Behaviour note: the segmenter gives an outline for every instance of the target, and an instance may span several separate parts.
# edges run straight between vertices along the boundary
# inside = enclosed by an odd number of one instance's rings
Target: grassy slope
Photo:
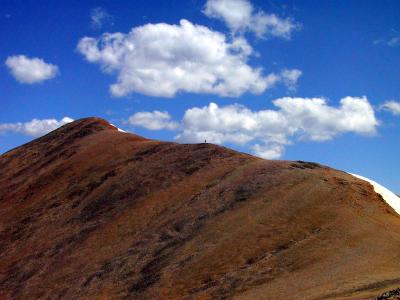
[[[0,156],[0,289],[5,297],[24,299],[48,298],[123,299],[180,299],[190,295],[195,298],[284,299],[369,298],[400,284],[400,219],[367,184],[345,173],[312,163],[263,160],[210,144],[184,145],[147,140],[137,136],[119,132],[102,120],[93,118],[74,122],[40,139]]]

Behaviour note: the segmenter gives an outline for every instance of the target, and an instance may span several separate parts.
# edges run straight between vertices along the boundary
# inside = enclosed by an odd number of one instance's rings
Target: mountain
[[[150,140],[133,134],[121,132],[115,127],[100,118],[87,118],[70,123],[40,138],[0,156],[0,299],[324,299],[369,299],[400,286],[400,217],[367,182],[344,172],[314,163],[299,161],[268,161],[212,144],[180,144]]]
[[[389,205],[399,214],[400,214],[400,199],[398,195],[394,194],[394,193],[378,183],[372,180],[359,175],[354,174],[350,174],[358,178],[368,182],[373,186],[375,192],[381,195],[385,202]]]

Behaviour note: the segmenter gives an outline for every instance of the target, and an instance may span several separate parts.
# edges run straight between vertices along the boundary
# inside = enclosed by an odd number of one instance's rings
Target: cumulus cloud
[[[301,26],[289,18],[281,18],[274,14],[268,14],[260,10],[256,11],[252,4],[247,0],[208,0],[203,11],[208,17],[220,19],[226,23],[233,33],[242,33],[247,31],[252,32],[259,37],[267,37],[271,36],[289,39],[294,31],[299,30]]]
[[[381,104],[380,109],[382,109],[390,112],[395,115],[400,115],[400,102],[397,102],[393,100],[389,100],[391,101],[386,101],[382,106]]]
[[[13,133],[20,133],[34,137],[38,137],[47,134],[47,133],[56,129],[64,125],[73,121],[75,121],[69,117],[65,117],[60,120],[52,119],[34,119],[28,122],[22,123],[23,122],[11,123],[6,123],[0,124],[0,133],[12,132]]]
[[[92,28],[97,29],[101,29],[105,22],[110,22],[112,21],[112,17],[104,8],[100,7],[95,7],[97,8],[92,9],[91,14],[91,24]]]
[[[10,72],[16,80],[22,83],[32,84],[41,82],[55,77],[58,73],[58,67],[55,65],[47,63],[42,59],[38,58],[30,58],[23,55],[14,55],[16,56],[11,56],[6,59],[5,63],[8,68]]]
[[[172,97],[179,92],[204,93],[215,94],[223,97],[227,96],[236,97],[248,92],[255,94],[260,94],[278,82],[281,78],[275,74],[263,75],[262,68],[252,68],[247,61],[253,50],[244,38],[238,37],[228,41],[225,35],[200,25],[196,25],[186,20],[181,20],[179,25],[171,25],[163,23],[155,24],[148,24],[134,28],[128,33],[105,33],[100,38],[85,37],[80,40],[77,46],[78,51],[90,62],[99,64],[105,73],[117,73],[117,82],[111,85],[110,90],[113,96],[124,96],[134,92],[152,96]]]
[[[272,101],[278,109],[253,111],[244,106],[236,104],[220,107],[213,102],[204,107],[196,107],[186,110],[182,122],[182,131],[175,137],[180,142],[201,142],[205,140],[218,144],[223,144],[227,143],[250,146],[254,153],[262,158],[275,159],[281,157],[284,152],[285,146],[291,144],[297,140],[325,141],[330,140],[341,134],[348,133],[371,135],[375,133],[378,123],[372,107],[366,97],[346,97],[340,100],[340,107],[329,106],[325,98],[294,98],[286,97]]]
[[[173,130],[179,127],[178,123],[171,120],[171,117],[169,113],[164,111],[164,112],[156,110],[152,112],[138,112],[132,115],[128,120],[128,124],[138,127],[142,127],[151,130]]]
[[[307,139],[315,141],[324,141],[329,140],[342,133],[350,132],[367,135],[375,134],[378,123],[373,109],[366,97],[345,97],[340,100],[340,106],[336,108],[328,105],[326,99],[320,98],[295,98],[285,97],[273,101],[274,105],[280,109],[280,113],[284,115],[287,120],[290,120],[291,127],[296,129],[295,132],[303,139]]]

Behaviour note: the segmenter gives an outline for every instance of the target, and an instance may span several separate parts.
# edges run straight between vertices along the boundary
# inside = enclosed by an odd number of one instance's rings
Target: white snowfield
[[[381,195],[385,202],[389,205],[400,215],[400,198],[395,194],[394,193],[383,186],[372,180],[362,176],[350,173],[349,174],[354,176],[362,180],[369,182],[373,187],[375,192]]]
[[[127,132],[123,130],[114,125],[115,124],[109,123],[110,125],[116,128],[118,128],[116,129],[120,132],[126,133]]]

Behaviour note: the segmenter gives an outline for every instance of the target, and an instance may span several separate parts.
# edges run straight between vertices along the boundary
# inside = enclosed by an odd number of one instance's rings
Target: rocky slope
[[[6,153],[0,156],[0,299],[329,299],[368,299],[400,286],[400,217],[374,191],[371,185],[346,173],[313,163],[285,161],[267,161],[211,144],[188,145],[156,141],[121,132],[102,119],[90,118],[73,122],[41,138]]]

